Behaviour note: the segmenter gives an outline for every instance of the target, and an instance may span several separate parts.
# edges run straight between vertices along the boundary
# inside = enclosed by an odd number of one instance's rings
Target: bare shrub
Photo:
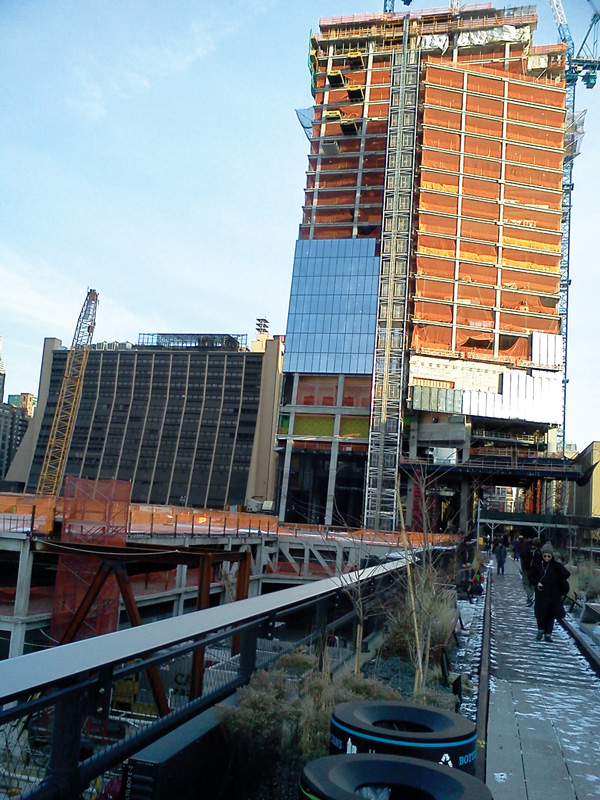
[[[429,645],[425,657],[426,663],[439,654],[452,635],[456,621],[456,597],[454,591],[445,584],[438,583],[429,566],[421,570],[413,568],[415,588],[412,599],[416,606],[416,617],[423,630],[423,640]],[[407,591],[401,589],[385,607],[385,612],[389,628],[389,638],[386,644],[387,651],[407,655],[414,664],[419,655],[415,652],[416,642],[414,632],[414,619],[411,613],[410,598]]]
[[[248,686],[238,690],[238,706],[233,708],[218,706],[216,711],[224,729],[232,755],[233,771],[239,775],[244,774],[244,787],[255,785],[263,778],[266,762],[271,770],[285,775],[290,772],[290,764],[296,764],[299,770],[311,760],[328,754],[331,716],[335,705],[341,702],[372,699],[402,700],[400,694],[379,681],[354,674],[338,675],[332,679],[328,672],[318,671],[316,658],[310,654],[292,653],[281,658],[269,672],[261,671],[254,674]]]
[[[571,573],[569,580],[570,588],[572,593],[581,594],[585,594],[586,599],[591,602],[595,601],[600,595],[600,571],[591,562],[581,562],[576,566],[569,564],[568,567]]]

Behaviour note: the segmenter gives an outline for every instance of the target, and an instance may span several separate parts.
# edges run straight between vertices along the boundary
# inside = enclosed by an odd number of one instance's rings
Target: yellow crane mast
[[[78,320],[71,348],[68,354],[63,378],[37,488],[37,495],[56,496],[60,492],[70,445],[81,396],[84,376],[94,329],[98,302],[98,291],[89,289]]]

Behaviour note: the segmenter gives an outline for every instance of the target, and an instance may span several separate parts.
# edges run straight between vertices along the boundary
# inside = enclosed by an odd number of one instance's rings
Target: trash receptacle
[[[331,721],[330,755],[354,753],[384,753],[422,759],[475,774],[476,743],[477,737],[475,724],[461,715],[429,706],[393,701],[363,701],[338,704],[334,709]]]
[[[373,800],[493,800],[493,796],[485,784],[477,778],[459,770],[452,770],[424,760],[390,755],[360,754],[329,756],[310,762],[301,774],[299,796],[300,800],[358,800],[366,798]]]

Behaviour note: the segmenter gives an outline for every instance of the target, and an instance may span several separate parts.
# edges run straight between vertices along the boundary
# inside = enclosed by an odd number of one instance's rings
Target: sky
[[[309,145],[294,110],[312,105],[307,59],[308,37],[320,18],[383,10],[383,0],[232,0],[226,4],[199,0],[4,0],[0,5],[0,87],[3,111],[0,138],[0,328],[7,393],[37,392],[43,339],[51,335],[70,345],[88,287],[97,289],[100,297],[94,341],[137,341],[139,332],[254,334],[256,317],[267,317],[272,335],[285,333],[294,244],[298,234]],[[576,105],[588,109],[585,139],[574,169],[568,369],[567,438],[582,448],[600,435],[595,412],[600,388],[597,346],[600,234],[596,189],[600,178],[600,88],[591,91],[579,84]],[[592,9],[588,0],[563,0],[576,46],[586,34]],[[540,21],[535,43],[559,41],[548,0],[537,5]],[[434,3],[416,0],[412,8],[428,8]],[[395,11],[406,11],[399,0]]]

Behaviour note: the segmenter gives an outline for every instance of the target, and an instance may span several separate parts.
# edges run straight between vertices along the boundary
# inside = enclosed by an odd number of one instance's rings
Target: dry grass
[[[430,656],[436,656],[452,635],[456,617],[456,596],[454,590],[435,582],[417,584],[415,595],[417,619],[422,628],[430,627]],[[390,634],[387,646],[390,652],[396,652],[411,657],[414,646],[414,626],[407,592],[401,590],[387,607],[386,613]]]
[[[221,722],[231,749],[233,771],[238,775],[243,774],[246,788],[258,782],[263,776],[266,762],[275,770],[276,765],[293,762],[301,766],[311,760],[328,754],[331,716],[335,705],[341,702],[374,699],[402,700],[402,695],[379,681],[354,674],[339,675],[332,679],[328,672],[319,671],[316,657],[306,653],[294,653],[282,657],[270,671],[256,671],[248,685],[238,691],[238,704],[236,708],[216,707],[216,713]]]
[[[589,562],[581,562],[576,565],[568,564],[567,567],[571,573],[569,580],[570,590],[570,594],[576,593],[578,596],[584,594],[588,602],[596,602],[600,594],[600,570]]]

